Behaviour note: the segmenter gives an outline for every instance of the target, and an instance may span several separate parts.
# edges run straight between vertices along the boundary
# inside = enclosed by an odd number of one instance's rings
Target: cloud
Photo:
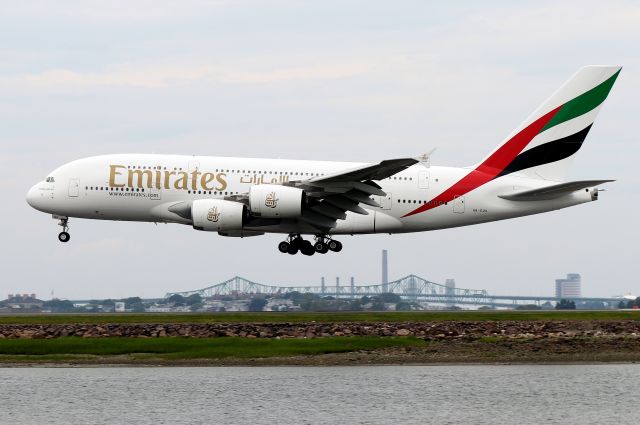
[[[186,0],[178,2],[169,0],[138,0],[134,1],[120,0],[101,1],[97,0],[61,0],[54,3],[47,1],[21,1],[3,5],[3,14],[5,18],[67,19],[79,21],[87,21],[112,23],[121,22],[160,21],[183,19],[200,16],[204,11],[209,11],[230,3],[230,0]]]
[[[240,67],[212,65],[178,66],[128,64],[113,66],[102,72],[84,72],[67,69],[50,69],[41,72],[9,76],[9,75],[0,76],[0,85],[10,88],[22,87],[35,89],[58,90],[73,88],[82,88],[87,89],[113,87],[162,88],[199,82],[225,84],[262,84],[279,83],[302,80],[334,79],[352,77],[367,71],[367,65],[355,63],[336,63],[304,66],[286,66],[269,69],[255,70]]]

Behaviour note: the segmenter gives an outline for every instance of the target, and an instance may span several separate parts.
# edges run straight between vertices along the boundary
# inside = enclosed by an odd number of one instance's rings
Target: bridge
[[[167,293],[166,298],[175,295],[188,296],[197,294],[205,298],[221,296],[257,295],[280,296],[295,292],[316,295],[322,297],[331,297],[345,299],[356,299],[365,296],[369,297],[378,296],[384,293],[391,293],[399,295],[404,301],[435,303],[449,305],[467,304],[472,305],[482,305],[496,307],[516,307],[520,305],[540,305],[546,302],[559,302],[562,298],[552,297],[496,295],[491,295],[485,290],[458,288],[452,287],[429,281],[415,275],[410,275],[386,284],[364,285],[341,285],[297,286],[279,286],[257,283],[238,276],[217,284],[197,290]],[[565,298],[564,299],[580,302],[601,302],[611,306],[617,305],[622,298]]]

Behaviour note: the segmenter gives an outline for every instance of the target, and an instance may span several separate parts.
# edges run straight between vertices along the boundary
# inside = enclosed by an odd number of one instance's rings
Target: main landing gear
[[[286,241],[283,241],[278,244],[278,248],[280,252],[294,255],[300,252],[304,255],[310,256],[316,253],[324,254],[330,251],[338,252],[342,250],[342,243],[336,240],[331,239],[324,235],[315,235],[315,243],[305,240],[298,234],[290,234]]]
[[[70,239],[70,235],[68,232],[69,228],[68,223],[68,218],[61,218],[59,223],[57,224],[63,228],[63,231],[59,233],[58,237],[59,241],[65,243],[69,241]]]

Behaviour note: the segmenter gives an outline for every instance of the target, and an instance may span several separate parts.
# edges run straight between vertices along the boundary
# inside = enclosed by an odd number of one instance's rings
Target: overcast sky
[[[258,282],[287,285],[319,283],[321,277],[355,277],[357,283],[379,283],[381,249],[389,249],[391,279],[413,273],[438,283],[454,277],[459,287],[485,289],[494,294],[552,295],[555,279],[569,273],[581,273],[585,296],[607,296],[640,291],[639,228],[637,187],[639,183],[638,98],[640,94],[640,6],[634,1],[436,2],[418,1],[97,1],[22,1],[3,1],[0,10],[0,153],[2,202],[0,299],[14,292],[35,292],[41,298],[98,298],[131,296],[156,297],[171,291],[197,289],[240,275]],[[437,147],[432,164],[463,166],[479,161],[577,69],[590,63],[625,66],[572,168],[570,179],[617,179],[596,202],[542,215],[463,228],[406,235],[345,236],[343,252],[311,257],[282,255],[276,250],[279,234],[247,239],[226,238],[180,226],[71,219],[71,243],[58,243],[59,228],[51,217],[29,207],[24,200],[27,190],[59,165],[77,158],[99,154],[135,152],[365,161],[418,155]]]

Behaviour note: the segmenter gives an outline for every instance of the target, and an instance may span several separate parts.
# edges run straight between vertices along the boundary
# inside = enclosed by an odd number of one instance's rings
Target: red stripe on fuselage
[[[500,147],[475,169],[449,188],[433,199],[414,210],[404,215],[403,218],[429,210],[448,202],[471,191],[492,180],[502,172],[531,141],[552,118],[560,110],[560,106],[544,115],[523,129]]]

